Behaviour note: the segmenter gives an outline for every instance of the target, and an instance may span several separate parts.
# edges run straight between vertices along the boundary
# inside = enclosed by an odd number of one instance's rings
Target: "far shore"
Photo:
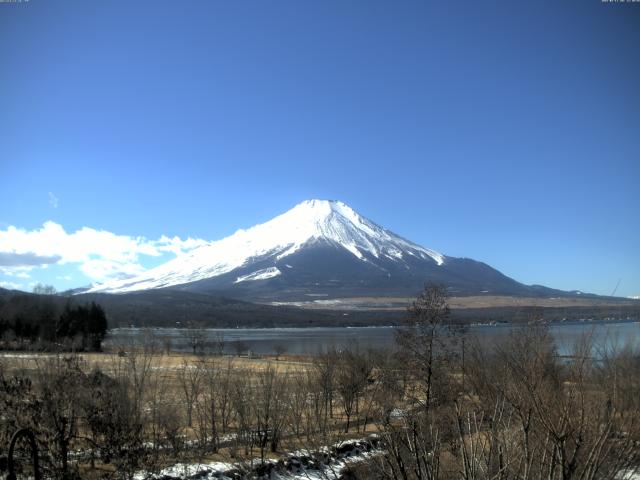
[[[452,310],[456,310],[484,308],[521,307],[561,308],[578,307],[605,307],[640,306],[640,300],[611,297],[556,297],[546,298],[491,295],[477,295],[473,296],[449,297],[448,304]],[[407,297],[350,297],[348,298],[316,299],[304,301],[270,302],[271,305],[292,306],[308,309],[327,310],[340,309],[397,311],[406,309],[415,298]]]

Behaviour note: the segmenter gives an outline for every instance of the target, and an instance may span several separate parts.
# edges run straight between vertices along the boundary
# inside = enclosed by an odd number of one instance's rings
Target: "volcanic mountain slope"
[[[565,295],[569,293],[536,286],[523,285],[485,264],[471,259],[450,257],[411,242],[366,219],[341,201],[309,200],[299,204],[287,212],[267,222],[203,246],[136,277],[95,286],[88,292],[121,293],[152,289],[169,288],[201,293],[213,293],[261,301],[367,296],[414,295],[427,282],[441,283],[447,286],[451,295],[468,295],[479,294],[532,296]]]

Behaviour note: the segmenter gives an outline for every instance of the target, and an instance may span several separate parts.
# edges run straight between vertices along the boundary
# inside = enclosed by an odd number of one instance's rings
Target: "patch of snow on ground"
[[[233,464],[222,462],[212,462],[210,463],[201,463],[191,464],[179,463],[161,470],[157,475],[150,475],[145,472],[139,472],[134,475],[134,480],[144,480],[150,478],[155,478],[170,477],[174,478],[185,479],[196,476],[199,478],[212,478],[216,475],[222,474],[234,468]],[[206,477],[202,476],[206,473]]]
[[[158,474],[150,474],[146,472],[139,472],[134,475],[134,480],[175,479],[186,480],[204,480],[223,479],[232,476],[236,478],[256,478],[256,475],[267,478],[283,480],[291,480],[316,479],[321,480],[338,479],[345,468],[352,464],[365,461],[383,453],[379,448],[379,439],[375,434],[367,438],[339,442],[329,447],[322,447],[316,451],[301,450],[290,454],[277,461],[273,460],[266,461],[264,465],[260,465],[259,459],[238,464],[219,462],[186,464],[179,463],[161,470]]]
[[[616,476],[616,480],[640,480],[640,471],[636,469],[627,469],[619,472]]]

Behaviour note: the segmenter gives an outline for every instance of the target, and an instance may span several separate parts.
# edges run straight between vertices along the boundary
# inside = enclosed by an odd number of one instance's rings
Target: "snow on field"
[[[139,472],[134,476],[134,480],[197,480],[260,478],[268,478],[274,480],[330,480],[339,478],[345,468],[356,463],[365,461],[381,454],[378,438],[374,435],[364,439],[351,440],[337,443],[329,447],[324,447],[315,452],[304,450],[294,452],[277,461],[270,460],[262,464],[259,459],[248,462],[234,464],[222,462],[185,464],[179,463],[161,470],[158,474],[149,474],[145,472]]]
[[[215,478],[221,474],[234,468],[233,464],[221,462],[214,462],[210,463],[177,463],[160,471],[157,475],[152,476],[151,478],[160,478],[164,477],[179,478],[190,478],[196,476],[201,479],[210,478]],[[145,473],[138,473],[134,476],[134,480],[143,480],[147,477]]]
[[[151,478],[161,478],[165,477],[181,479],[186,479],[196,477],[204,480],[210,478],[221,478],[220,475],[226,472],[234,469],[234,465],[229,463],[219,462],[213,462],[209,463],[203,463],[191,464],[179,463],[161,470],[157,475],[149,475],[145,472],[140,472],[134,475],[134,480],[143,480]]]
[[[40,352],[36,352],[34,353],[0,353],[0,358],[18,358],[31,359],[49,357],[53,357],[57,355],[53,354],[48,354]]]
[[[625,470],[619,471],[616,477],[617,480],[640,480],[640,471],[636,469],[629,469]]]

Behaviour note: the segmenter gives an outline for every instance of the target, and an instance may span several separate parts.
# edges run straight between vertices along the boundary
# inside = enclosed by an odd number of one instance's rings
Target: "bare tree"
[[[195,355],[203,353],[204,348],[206,341],[206,330],[199,328],[192,324],[189,324],[188,327],[182,330],[183,336],[187,345],[188,345],[191,350],[193,355]]]
[[[307,404],[304,410],[304,425],[306,432],[306,441],[311,442],[313,437],[319,436],[322,444],[327,444],[326,440],[328,432],[328,407],[327,394],[325,388],[323,388],[324,382],[319,380],[320,374],[315,368],[306,370],[303,381],[306,386],[307,398]]]
[[[309,415],[309,411],[313,406],[313,402],[310,391],[311,383],[305,369],[301,369],[291,372],[288,376],[288,382],[286,388],[289,410],[288,420],[289,428],[295,435],[297,439],[301,439],[303,431],[305,427],[309,428],[310,424],[306,420]]]
[[[285,395],[286,381],[287,380],[285,374],[279,372],[270,365],[267,369],[257,374],[256,394],[254,399],[255,405],[256,428],[253,433],[257,436],[258,444],[260,451],[261,462],[264,463],[266,449],[269,444],[272,453],[277,450],[280,439],[288,411],[288,402]]]
[[[446,340],[449,334],[450,318],[446,290],[443,286],[428,284],[408,309],[406,326],[399,331],[396,338],[406,369],[411,372],[411,378],[407,385],[405,404],[397,415],[392,415],[395,409],[390,411],[389,398],[381,398],[379,402],[387,412],[382,418],[381,431],[389,453],[382,458],[381,469],[389,477],[406,479],[413,478],[431,480],[441,478],[441,458],[445,441],[449,440],[449,427],[441,412],[435,412],[436,408],[444,409],[451,398],[451,350]]]
[[[38,426],[48,445],[47,450],[50,454],[54,468],[51,472],[55,477],[65,479],[70,478],[78,472],[72,472],[69,463],[69,455],[72,441],[78,437],[81,412],[79,395],[83,387],[84,376],[79,365],[80,359],[76,356],[63,357],[59,356],[54,356],[38,363],[37,382],[40,392],[39,406],[40,414]]]
[[[162,464],[170,455],[176,460],[181,452],[183,445],[181,433],[183,425],[175,405],[179,403],[172,388],[173,380],[166,375],[155,374],[149,376],[145,383],[146,400],[145,405],[146,414],[145,421],[148,448],[146,449],[145,468],[149,473],[158,473]],[[154,373],[164,366],[155,364]]]
[[[398,331],[397,342],[405,353],[410,366],[420,373],[417,379],[424,390],[415,398],[421,402],[425,410],[429,409],[434,400],[434,384],[436,374],[443,373],[442,369],[438,369],[436,364],[446,359],[445,340],[449,333],[447,329],[450,325],[450,314],[445,286],[428,284],[408,309],[406,327]]]
[[[637,443],[639,437],[638,406],[616,400],[616,374],[608,368],[619,359],[618,355],[595,359],[592,339],[588,336],[577,343],[570,361],[559,361],[551,336],[545,327],[536,326],[512,332],[507,341],[492,347],[488,353],[480,344],[473,347],[470,380],[479,401],[477,405],[467,405],[474,410],[465,412],[458,405],[457,412],[463,478],[502,478],[567,480],[572,479],[617,479],[621,471],[638,462]],[[625,370],[624,378],[636,378],[638,371]]]
[[[245,456],[253,453],[254,437],[252,434],[252,425],[254,404],[252,388],[250,384],[247,380],[249,377],[248,373],[242,369],[237,369],[231,378],[230,391],[230,398],[235,417],[236,428],[235,447],[243,447]],[[237,448],[231,450],[232,457],[237,452]]]
[[[225,362],[213,359],[209,359],[201,363],[203,372],[202,379],[202,392],[200,399],[196,402],[199,421],[199,437],[201,445],[210,444],[212,451],[216,453],[219,447],[220,432],[225,432],[228,427],[230,414],[230,378],[232,370],[232,359]]]
[[[279,360],[280,356],[287,352],[287,348],[286,345],[282,344],[278,344],[274,346],[274,351],[276,355],[276,361]]]
[[[137,421],[142,420],[143,416],[146,389],[153,376],[153,364],[157,347],[154,337],[150,336],[144,336],[142,348],[137,347],[133,345],[126,346],[122,345],[118,353],[110,356],[110,368],[109,372],[110,376],[120,382],[129,382],[131,387],[130,394],[133,402]]]
[[[333,404],[334,398],[337,355],[338,355],[334,347],[321,353],[314,358],[313,365],[315,376],[323,396],[323,406],[322,411],[324,415],[321,424],[321,430],[326,431],[329,422],[329,418],[333,418]]]
[[[204,371],[203,370],[201,362],[190,362],[185,359],[177,371],[177,377],[183,396],[186,409],[187,425],[188,427],[192,427],[193,423],[192,419],[194,406],[201,389],[201,384]]]
[[[363,354],[348,349],[340,353],[339,358],[339,362],[336,377],[336,386],[341,399],[344,413],[346,417],[345,433],[349,432],[350,424],[353,414],[357,415],[359,410],[359,405],[360,399],[367,385],[372,366],[368,358]]]
[[[232,342],[232,346],[235,351],[237,356],[240,356],[248,351],[249,349],[248,345],[243,341],[239,340],[235,340],[237,341]]]
[[[225,349],[226,343],[223,332],[217,332],[213,341],[214,351],[216,355],[221,356],[223,355]]]
[[[120,475],[124,478],[131,478],[142,462],[141,453],[143,441],[144,429],[138,413],[134,411],[134,403],[131,399],[130,391],[131,385],[127,382],[117,381],[109,377],[96,368],[88,377],[86,381],[87,387],[82,393],[80,403],[83,412],[84,426],[83,430],[90,432],[90,445],[99,452],[101,460],[105,463],[113,463]],[[93,454],[90,462],[95,463]]]
[[[36,313],[39,318],[40,328],[40,337],[52,342],[58,342],[57,333],[57,325],[59,321],[60,309],[56,304],[55,298],[57,291],[54,286],[38,283],[33,288],[32,292],[38,295],[35,301],[37,311]]]
[[[46,285],[41,283],[37,283],[37,284],[33,286],[32,292],[35,294],[42,295],[55,295],[58,293],[57,292],[56,288],[50,285]]]

